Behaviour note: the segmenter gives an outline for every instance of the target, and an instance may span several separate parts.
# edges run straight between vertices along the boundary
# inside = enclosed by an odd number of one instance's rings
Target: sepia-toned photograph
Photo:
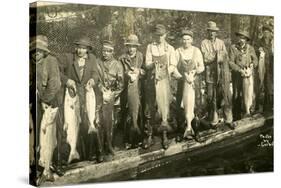
[[[50,186],[105,182],[130,181],[153,179],[173,178],[270,172],[274,172],[274,133],[273,129],[274,87],[274,16],[257,15],[205,12],[134,7],[109,6],[73,3],[60,3],[40,1],[29,4],[29,170],[29,184],[36,186]]]

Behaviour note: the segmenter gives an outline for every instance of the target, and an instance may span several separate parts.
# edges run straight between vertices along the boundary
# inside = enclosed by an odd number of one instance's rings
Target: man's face
[[[155,34],[153,36],[154,41],[159,44],[164,42],[166,37],[166,34],[163,35]]]
[[[35,62],[39,62],[40,60],[44,58],[44,51],[40,50],[41,49],[36,49],[32,54],[32,58]]]
[[[137,46],[132,45],[128,45],[127,47],[128,51],[128,53],[130,56],[134,56],[136,54],[137,50]]]
[[[264,30],[263,33],[264,38],[268,39],[271,38],[272,34],[270,31],[266,30]]]
[[[113,49],[110,49],[106,47],[103,47],[102,52],[103,58],[106,60],[110,60],[113,56],[113,52],[114,54]]]
[[[246,44],[247,38],[243,36],[238,36],[238,43],[242,46],[244,46]]]
[[[192,37],[188,35],[184,35],[182,38],[182,42],[184,47],[188,47],[192,45],[193,39]]]
[[[217,32],[216,31],[208,30],[209,38],[213,40],[217,37]]]
[[[76,51],[78,57],[82,57],[86,56],[87,52],[88,52],[88,48],[85,46],[79,46],[81,45],[77,46],[76,49],[75,47]]]

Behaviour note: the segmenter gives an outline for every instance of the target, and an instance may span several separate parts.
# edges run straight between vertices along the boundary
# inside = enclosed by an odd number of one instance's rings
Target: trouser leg
[[[114,154],[113,148],[112,146],[112,142],[113,126],[112,127],[113,122],[112,118],[114,105],[112,104],[114,103],[108,103],[103,106],[103,120],[104,124],[105,138],[105,143],[107,147],[108,152],[112,154]]]

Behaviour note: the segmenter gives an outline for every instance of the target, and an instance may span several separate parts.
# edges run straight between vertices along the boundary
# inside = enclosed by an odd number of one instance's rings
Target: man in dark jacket
[[[148,137],[143,134],[142,123],[141,92],[141,78],[145,73],[143,68],[144,60],[143,54],[137,49],[140,44],[137,36],[132,34],[128,36],[128,37],[125,43],[127,50],[128,51],[119,58],[124,68],[124,90],[121,95],[121,107],[123,123],[125,124],[125,130],[124,134],[125,146],[126,149],[130,149],[132,147],[137,147],[137,144],[141,144],[142,140],[141,140],[143,136]],[[145,138],[143,145],[144,148],[148,148],[147,139]]]
[[[100,135],[101,127],[98,113],[101,105],[101,93],[98,87],[100,80],[99,74],[97,66],[97,62],[96,58],[90,51],[92,47],[89,37],[83,37],[78,40],[74,42],[75,46],[75,52],[63,55],[60,58],[61,65],[60,63],[62,86],[70,88],[76,88],[76,92],[79,97],[80,105],[80,112],[81,121],[79,135],[80,144],[78,144],[78,149],[82,155],[82,159],[86,159],[93,160],[94,148],[96,151],[97,159],[98,163],[103,161],[103,155]],[[96,133],[92,132],[88,134],[89,126],[86,111],[86,103],[85,98],[86,88],[85,88],[87,84],[93,86],[96,96],[96,115],[96,119],[98,130]],[[98,144],[94,144],[95,141]]]
[[[57,138],[56,132],[57,126],[56,124],[58,107],[60,106],[60,102],[58,96],[61,85],[59,69],[57,59],[50,54],[50,50],[48,48],[48,41],[47,37],[42,35],[38,35],[31,40],[30,47],[31,58],[30,67],[30,95],[31,111],[35,120],[36,118],[36,152],[40,152],[39,161],[36,153],[36,159],[37,163],[44,168],[43,174],[39,179],[39,181],[45,180],[50,181],[55,180],[51,171],[52,159],[52,154],[56,145],[55,143]],[[53,124],[49,126],[43,124],[44,127],[41,127],[42,116],[46,113],[46,109],[49,109],[55,113],[53,115],[54,119]],[[52,139],[48,142],[43,142],[44,138],[48,134]],[[37,117],[34,117],[34,113],[37,113]],[[49,155],[45,154],[48,153]]]
[[[120,105],[120,95],[123,89],[124,85],[124,73],[122,64],[114,58],[113,53],[114,55],[114,46],[112,41],[103,40],[102,55],[102,59],[98,62],[99,68],[99,75],[101,75],[102,80],[99,85],[99,87],[102,93],[102,102],[103,100],[102,109],[102,121],[104,142],[103,144],[109,155],[114,155],[114,150],[112,145],[113,131],[113,122],[115,121],[114,116],[114,106]]]
[[[263,37],[258,42],[256,51],[259,58],[258,71],[258,79],[256,79],[258,82],[256,89],[257,93],[257,98],[258,104],[256,107],[265,111],[269,111],[273,109],[273,74],[274,60],[273,43],[274,45],[273,38],[273,26],[269,24],[265,24],[262,29],[263,33]]]
[[[254,48],[247,42],[250,40],[249,32],[241,30],[235,33],[238,38],[238,43],[231,46],[230,51],[230,66],[232,70],[233,95],[233,105],[234,103],[233,110],[235,115],[236,115],[235,119],[240,119],[242,110],[244,111],[243,117],[249,117],[253,109],[254,100],[255,94],[253,91],[253,77],[254,69],[257,67],[258,61]]]
[[[210,122],[211,120],[211,125],[215,127],[219,122],[219,117],[218,110],[223,108],[223,114],[225,118],[225,122],[230,128],[234,128],[232,113],[232,109],[230,89],[230,82],[231,78],[230,73],[228,59],[228,54],[225,45],[224,41],[217,37],[217,33],[219,29],[214,21],[209,21],[207,30],[209,35],[208,39],[203,40],[201,44],[201,48],[204,60],[205,66],[207,90],[208,110],[208,115]]]

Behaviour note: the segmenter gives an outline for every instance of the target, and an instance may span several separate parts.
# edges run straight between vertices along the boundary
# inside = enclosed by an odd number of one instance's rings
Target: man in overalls
[[[114,53],[114,46],[112,41],[105,40],[103,42],[102,53],[102,57],[98,64],[100,69],[100,73],[102,81],[99,87],[102,92],[103,99],[102,112],[103,136],[104,141],[103,145],[108,153],[109,155],[114,155],[114,150],[112,144],[113,133],[114,111],[114,105],[120,105],[120,93],[122,92],[124,85],[124,71],[121,62],[116,60],[113,55]]]
[[[250,39],[249,32],[241,30],[235,33],[238,39],[238,43],[231,46],[230,51],[230,61],[229,63],[232,70],[233,94],[233,102],[234,104],[233,109],[236,116],[235,119],[240,119],[242,110],[244,111],[243,117],[249,117],[252,110],[252,106],[254,98],[253,87],[253,76],[254,69],[258,64],[258,60],[254,49],[248,42]],[[245,84],[246,79],[251,79],[250,82]],[[252,90],[246,89],[250,87],[252,88]],[[245,97],[250,94],[252,96]],[[250,103],[250,106],[246,105]]]
[[[143,143],[142,142],[142,137],[148,136],[143,134],[143,128],[141,124],[142,122],[141,93],[141,83],[142,85],[141,79],[145,72],[143,68],[144,62],[144,58],[142,53],[137,49],[140,45],[137,35],[132,34],[128,36],[128,37],[125,43],[127,50],[128,51],[119,58],[120,62],[123,64],[125,76],[124,74],[124,89],[122,93],[121,100],[121,107],[123,123],[125,124],[124,141],[125,139],[125,148],[128,149],[136,147],[140,144],[142,143],[145,149],[148,145],[145,137]]]
[[[147,70],[153,71],[152,77],[150,79],[150,87],[154,87],[153,89],[151,88],[149,89],[151,90],[155,89],[155,96],[153,92],[147,92],[146,99],[150,100],[148,103],[146,110],[146,115],[147,119],[151,118],[151,112],[153,112],[155,97],[158,111],[161,118],[161,124],[158,131],[162,133],[162,144],[164,149],[168,149],[169,143],[167,136],[167,132],[171,129],[168,123],[169,111],[169,107],[171,100],[170,82],[169,77],[170,77],[168,69],[171,64],[175,64],[175,51],[173,47],[165,41],[166,34],[166,30],[165,26],[161,24],[157,24],[154,29],[153,36],[154,42],[153,42],[147,46],[146,57],[145,65]]]
[[[219,116],[218,111],[221,107],[223,110],[223,114],[225,118],[225,122],[230,128],[234,129],[233,119],[232,114],[232,109],[230,87],[230,82],[231,78],[230,73],[228,61],[228,54],[223,40],[221,40],[217,37],[217,33],[219,29],[214,21],[209,21],[207,30],[209,35],[209,38],[202,41],[201,46],[201,50],[203,55],[206,73],[207,94],[208,106],[208,116],[210,123],[214,129],[218,125],[219,121]]]
[[[175,65],[175,72],[177,67],[182,77],[178,82],[177,101],[178,109],[184,108],[184,115],[186,123],[184,127],[185,129],[184,134],[181,133],[180,129],[181,127],[179,124],[178,131],[182,134],[177,136],[177,141],[181,141],[182,135],[183,135],[183,138],[192,139],[194,136],[196,140],[199,140],[198,128],[199,127],[195,126],[199,124],[198,112],[200,107],[200,75],[204,70],[204,66],[202,54],[200,50],[196,47],[192,45],[193,41],[193,32],[187,29],[183,29],[181,33],[182,45],[176,51],[176,55],[177,65]],[[192,127],[191,125],[193,119],[196,120]],[[179,110],[180,116],[182,114]]]
[[[54,150],[56,146],[60,147],[60,139],[56,134],[60,126],[57,122],[58,118],[58,109],[61,105],[61,101],[59,99],[59,93],[61,86],[60,74],[59,69],[57,58],[56,58],[49,53],[51,53],[48,47],[48,41],[47,37],[42,35],[38,35],[31,40],[30,47],[31,62],[30,63],[30,70],[32,75],[30,75],[30,88],[31,96],[30,100],[31,104],[31,111],[33,116],[33,120],[36,120],[35,132],[36,140],[36,152],[41,152],[38,160],[38,153],[36,153],[35,157],[36,161],[36,167],[39,165],[44,168],[42,175],[38,180],[39,184],[43,181],[54,181],[54,177],[52,171],[52,158]],[[53,125],[41,124],[43,116],[50,111],[46,109],[50,109],[55,112],[54,116],[54,123],[51,124]],[[63,172],[59,169],[59,176]],[[56,143],[58,137],[58,145]],[[45,116],[50,116],[51,114]],[[47,141],[43,143],[43,141]]]

